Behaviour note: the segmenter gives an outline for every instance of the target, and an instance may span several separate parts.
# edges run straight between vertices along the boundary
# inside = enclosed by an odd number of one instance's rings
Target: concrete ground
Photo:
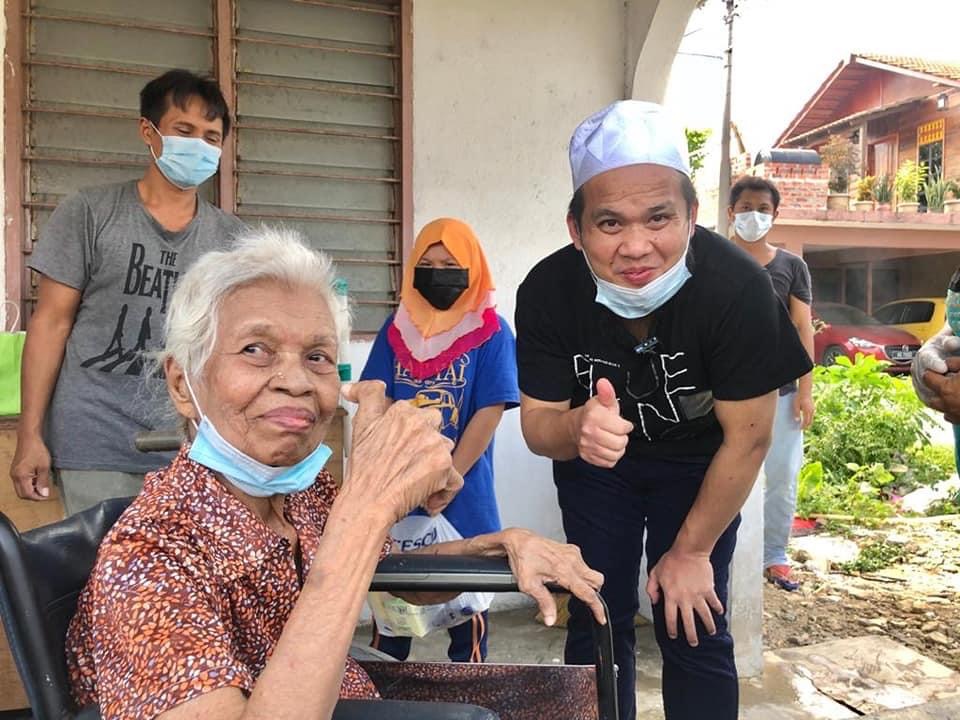
[[[766,653],[764,676],[741,680],[741,720],[828,720],[864,717],[862,713],[835,701],[818,690],[803,670],[798,673],[795,666],[772,653]],[[491,614],[488,662],[512,663],[561,664],[563,655],[564,630],[545,627],[534,620],[534,610],[529,607]],[[651,626],[637,628],[637,696],[638,720],[659,720],[663,715],[660,693],[660,657]],[[940,709],[933,704],[917,707],[899,714],[870,715],[885,720],[940,720],[960,718],[960,697],[942,703]],[[446,633],[436,633],[426,638],[414,640],[411,660],[428,661],[446,661]],[[370,639],[370,626],[360,627],[355,637],[357,643],[368,644]]]

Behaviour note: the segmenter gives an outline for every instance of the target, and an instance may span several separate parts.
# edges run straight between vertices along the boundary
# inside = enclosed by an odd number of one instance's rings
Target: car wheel
[[[835,345],[827,347],[824,351],[821,361],[821,364],[825,366],[830,366],[836,363],[837,358],[846,355],[842,347]]]

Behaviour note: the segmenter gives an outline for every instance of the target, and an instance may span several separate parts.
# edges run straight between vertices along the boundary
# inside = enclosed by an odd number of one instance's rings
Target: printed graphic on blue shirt
[[[377,335],[360,380],[378,379],[385,382],[387,395],[397,401],[410,401],[418,407],[437,409],[442,414],[442,433],[456,444],[477,411],[485,407],[503,404],[508,410],[519,404],[514,336],[505,320],[500,318],[501,330],[480,346],[456,358],[445,369],[430,377],[419,380],[412,377],[398,362],[387,339],[387,331],[392,317]],[[443,514],[464,538],[501,529],[494,488],[493,457],[494,442],[489,445],[464,478],[464,486]]]
[[[466,379],[467,369],[471,363],[471,355],[467,353],[454,360],[446,369],[430,378],[423,380],[416,380],[394,359],[394,386],[400,385],[410,388],[414,394],[409,399],[416,407],[440,410],[442,417],[441,432],[456,442],[461,429],[460,421],[463,401],[466,389]],[[395,393],[393,397],[398,400],[402,397]],[[405,395],[405,391],[400,392]]]

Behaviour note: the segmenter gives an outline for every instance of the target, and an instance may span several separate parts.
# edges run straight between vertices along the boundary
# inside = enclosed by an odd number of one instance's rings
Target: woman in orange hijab
[[[493,437],[503,411],[519,405],[514,335],[506,321],[496,313],[493,281],[479,241],[469,226],[458,219],[440,218],[426,225],[418,236],[403,277],[399,307],[378,334],[360,379],[378,379],[386,382],[386,394],[394,400],[405,400],[442,411],[442,433],[454,442],[453,465],[465,479],[464,487],[441,514],[458,535],[467,538],[501,529],[494,489]],[[487,651],[487,611],[483,609],[464,623],[450,628],[449,657],[456,662],[483,662]],[[411,638],[380,635],[375,626],[374,647],[402,660],[409,654]],[[424,538],[398,538],[394,541],[430,544],[429,532]]]

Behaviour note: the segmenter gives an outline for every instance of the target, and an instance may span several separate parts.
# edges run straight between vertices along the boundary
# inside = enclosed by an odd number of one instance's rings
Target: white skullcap
[[[606,171],[634,164],[653,164],[668,167],[690,176],[689,159],[685,134],[682,127],[671,118],[660,105],[646,101],[626,100],[616,102],[586,119],[575,130],[570,142],[569,154],[573,185],[575,191],[593,177]]]

